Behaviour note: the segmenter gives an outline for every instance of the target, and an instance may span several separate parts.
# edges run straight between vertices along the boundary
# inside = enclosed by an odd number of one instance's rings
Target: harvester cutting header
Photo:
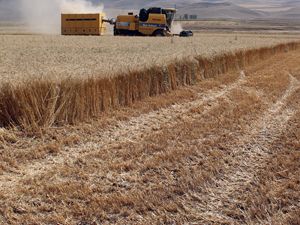
[[[141,9],[139,15],[135,15],[132,13],[128,13],[128,15],[120,15],[115,19],[106,19],[104,13],[90,14],[62,14],[61,18],[62,30],[62,35],[103,35],[106,31],[106,22],[114,26],[114,35],[117,36],[171,36],[175,35],[171,33],[172,24],[175,17],[176,9],[170,8],[161,8],[153,7],[148,9]],[[192,36],[192,31],[184,31],[180,33],[180,36]]]

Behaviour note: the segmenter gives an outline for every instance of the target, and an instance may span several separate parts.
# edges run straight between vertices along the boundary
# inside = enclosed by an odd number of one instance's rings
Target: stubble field
[[[7,224],[300,224],[300,218],[300,163],[300,54],[297,36],[206,34],[191,39],[113,38],[30,36],[1,36],[1,74],[2,84],[0,103],[2,126],[0,134],[0,224]],[[30,83],[27,78],[35,75],[44,77]],[[78,106],[88,109],[90,113],[78,110]]]

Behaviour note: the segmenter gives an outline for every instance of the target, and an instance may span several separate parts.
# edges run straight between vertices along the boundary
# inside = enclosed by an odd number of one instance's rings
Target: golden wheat
[[[258,60],[255,64],[244,68],[245,76],[239,76],[240,70],[200,82],[196,85],[142,101],[132,107],[101,114],[101,119],[75,126],[65,126],[46,130],[42,136],[27,136],[28,132],[12,131],[4,129],[0,132],[0,148],[2,144],[0,158],[0,202],[3,207],[0,211],[0,224],[20,224],[25,222],[29,224],[142,224],[169,223],[222,224],[226,223],[245,224],[298,224],[299,218],[299,153],[299,107],[300,87],[297,81],[300,77],[299,50],[286,53],[279,53],[288,49],[286,44],[273,49],[255,50],[243,54],[250,60]],[[241,173],[246,175],[241,181],[235,182]],[[204,64],[206,69],[215,64]],[[232,55],[228,62],[236,61]],[[254,155],[259,158],[252,164]],[[243,58],[239,54],[238,58],[241,63]],[[220,180],[221,186],[215,184]],[[240,184],[237,191],[236,183]],[[267,56],[266,60],[259,59]],[[229,179],[234,175],[234,180]]]
[[[269,36],[241,35],[237,38],[233,35],[199,35],[189,39],[148,38],[104,37],[71,37],[49,36],[0,36],[2,56],[0,70],[2,86],[0,90],[0,125],[5,126],[13,124],[29,128],[36,128],[42,126],[50,126],[55,123],[70,124],[97,116],[105,109],[128,105],[149,96],[153,96],[173,90],[180,86],[192,84],[202,79],[213,77],[226,72],[266,58],[276,53],[298,48],[298,44],[288,39]]]
[[[152,67],[154,65],[161,66],[176,60],[192,56],[213,57],[217,55],[243,49],[260,48],[290,41],[297,40],[297,36],[291,39],[284,35],[276,35],[216,34],[201,34],[191,38],[180,38],[176,37],[172,38],[112,37],[108,36],[100,37],[73,37],[37,35],[5,35],[0,36],[0,47],[1,57],[0,66],[1,82],[13,81],[13,83],[24,82],[24,80],[45,78],[50,79],[73,78],[102,77],[110,77],[120,73],[126,73],[130,70],[138,70]]]

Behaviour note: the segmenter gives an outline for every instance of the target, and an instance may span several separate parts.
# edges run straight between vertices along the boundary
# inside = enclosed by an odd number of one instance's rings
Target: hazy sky
[[[46,32],[60,32],[60,13],[63,12],[75,13],[94,12],[101,12],[104,8],[98,3],[103,2],[107,12],[110,16],[114,16],[117,13],[110,14],[107,8],[112,7],[120,9],[130,8],[135,10],[148,5],[165,5],[172,6],[175,4],[180,7],[184,4],[199,2],[216,2],[216,0],[99,0],[24,0],[0,0],[0,21],[18,20],[29,25],[32,30]],[[259,5],[265,5],[274,6],[273,2],[279,9],[288,10],[292,8],[295,10],[288,14],[297,14],[297,8],[300,15],[300,0],[291,0],[287,1],[283,0],[267,0],[263,1],[257,0],[222,0],[233,2],[237,4],[242,4],[243,7],[249,7],[244,5],[246,3],[256,3]],[[246,9],[243,11],[252,10],[267,11],[267,8],[254,8]],[[223,9],[220,9],[215,16],[223,15]],[[193,13],[198,10],[193,8]],[[233,10],[227,8],[227,11]],[[97,3],[97,5],[93,4],[92,2]],[[241,7],[241,13],[243,10]],[[243,16],[243,13],[239,14]]]
[[[100,5],[93,5],[90,1],[82,0],[0,0],[0,8],[1,20],[10,20],[13,18],[20,20],[27,25],[34,31],[43,32],[56,33],[60,32],[60,15],[62,12],[67,13],[73,13],[98,12],[102,12],[104,6]]]

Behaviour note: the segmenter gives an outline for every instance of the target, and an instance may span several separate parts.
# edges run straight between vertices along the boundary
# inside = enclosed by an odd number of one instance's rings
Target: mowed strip
[[[90,124],[82,124],[78,126],[72,127],[53,128],[49,131],[46,131],[46,135],[35,135],[27,137],[21,132],[14,132],[6,131],[2,129],[0,135],[5,142],[0,142],[2,150],[0,157],[0,173],[6,171],[10,171],[18,174],[20,170],[16,169],[28,163],[32,164],[37,161],[47,158],[51,159],[51,155],[56,155],[69,149],[73,146],[79,143],[94,142],[99,142],[99,136],[103,135],[103,130],[106,130],[108,124],[112,124],[111,131],[116,130],[113,126],[118,125],[117,118],[128,121],[131,117],[135,117],[140,114],[146,114],[152,110],[161,107],[169,106],[173,102],[183,102],[189,99],[200,99],[202,97],[208,100],[214,96],[208,96],[211,92],[212,95],[216,92],[221,93],[219,88],[220,84],[225,83],[223,87],[232,82],[235,76],[227,75],[211,80],[205,80],[195,87],[190,88],[182,91],[178,90],[171,94],[156,97],[151,100],[149,99],[143,102],[146,107],[138,106],[139,104],[128,110],[120,110],[116,113],[109,112],[108,115],[101,116],[101,121]],[[264,78],[250,80],[250,76],[246,85],[242,88],[250,93],[256,92],[263,100],[262,91],[272,93],[272,86],[267,87],[260,86],[260,82],[264,83],[269,81]],[[286,60],[284,65],[278,65],[278,68],[288,70],[293,67],[293,58],[297,57],[297,53],[291,52],[288,56],[284,54],[274,57],[273,61],[277,61]],[[279,88],[282,82],[281,76],[277,83],[271,80],[273,86],[276,85],[275,91]],[[251,69],[259,72],[259,68],[263,67],[264,63],[260,63]],[[139,129],[137,126],[132,125],[133,129]],[[156,116],[154,111],[151,116],[152,118]],[[157,124],[155,129],[159,128],[159,121]],[[213,89],[209,92],[206,92],[209,88]],[[200,96],[197,97],[197,92],[201,93]],[[122,126],[117,128],[122,131]],[[267,90],[262,90],[264,87]],[[107,132],[109,135],[111,132]],[[249,87],[249,85],[254,88]]]
[[[232,205],[237,206],[239,202],[242,208],[244,203],[239,201],[241,187],[242,187],[255,181],[255,174],[260,170],[264,169],[265,160],[272,155],[273,147],[272,143],[276,141],[286,132],[286,128],[290,119],[300,110],[299,106],[294,103],[287,104],[288,100],[297,98],[300,96],[295,94],[300,88],[300,82],[294,77],[290,75],[290,85],[282,97],[278,99],[276,103],[265,112],[261,119],[260,119],[250,126],[246,135],[240,137],[240,142],[237,147],[233,147],[230,153],[235,160],[229,164],[229,168],[226,168],[224,175],[218,177],[213,183],[213,185],[208,185],[205,190],[205,194],[200,196],[194,196],[192,197],[201,198],[202,203],[195,207],[195,206],[190,210],[196,210],[199,217],[199,221],[205,222],[210,221],[214,223],[234,223],[241,222],[241,218],[246,219],[241,216],[242,212],[236,209],[231,208]]]
[[[198,107],[189,112],[181,122],[172,127],[167,127],[150,135],[140,142],[123,142],[118,145],[91,149],[89,153],[73,162],[58,165],[51,170],[34,178],[23,180],[21,184],[14,188],[17,193],[23,192],[22,202],[16,200],[14,195],[2,195],[6,202],[20,202],[3,208],[8,210],[12,208],[25,213],[18,216],[20,220],[39,221],[49,221],[54,218],[59,222],[64,223],[60,220],[68,214],[73,215],[71,224],[99,217],[97,220],[108,220],[111,224],[116,216],[125,220],[128,214],[132,214],[133,220],[138,220],[138,215],[132,213],[137,210],[144,214],[150,212],[163,201],[166,206],[157,209],[157,213],[162,214],[164,210],[170,211],[172,207],[172,198],[181,193],[188,190],[189,185],[185,186],[186,182],[204,182],[204,178],[218,171],[222,164],[213,166],[213,163],[218,155],[213,151],[209,150],[210,141],[214,141],[214,137],[206,137],[214,128],[217,140],[230,129],[234,130],[243,120],[235,120],[233,114],[240,113],[239,106],[243,108],[243,114],[247,114],[247,119],[256,113],[256,108],[252,109],[253,105],[261,104],[257,97],[246,96],[240,104],[233,104],[232,100],[238,100],[239,96],[229,94],[226,98],[219,99],[219,104],[206,114],[208,105]],[[46,200],[49,196],[56,209],[48,214],[43,214],[43,218],[38,216],[28,217],[35,210],[39,211],[43,208],[51,209],[51,204]],[[194,164],[192,176],[196,175],[199,171],[203,171],[201,175],[193,179],[187,170],[190,164]],[[33,194],[35,199],[41,207],[37,209],[31,208]],[[174,179],[170,172],[180,177],[179,184],[174,183]],[[71,199],[76,199],[76,205],[69,205]],[[84,214],[83,218],[77,218],[76,213]],[[5,211],[6,219],[10,218],[9,211]],[[196,151],[197,147],[203,146],[200,151]],[[77,202],[79,195],[83,199]],[[198,114],[197,120],[192,117]],[[248,99],[252,104],[250,108]],[[220,151],[219,156],[222,156]]]
[[[29,133],[21,131],[17,129],[0,129],[0,147],[1,151],[0,158],[0,175],[5,172],[18,173],[20,172],[19,168],[26,164],[30,164],[60,154],[74,146],[90,142],[97,142],[104,131],[116,128],[120,121],[124,124],[130,120],[160,109],[167,108],[175,105],[179,105],[199,99],[203,96],[207,96],[211,93],[219,92],[229,85],[236,81],[240,73],[233,72],[213,79],[204,80],[196,85],[184,87],[169,93],[149,98],[134,104],[130,106],[102,113],[94,120],[72,126],[52,127],[48,129],[43,129],[39,132]]]
[[[232,90],[240,86],[244,81],[245,76],[243,72],[241,72],[240,78],[235,82],[219,91],[215,92],[210,91],[204,96],[200,95],[196,100],[179,105],[174,105],[168,108],[164,108],[138,117],[135,117],[128,121],[118,123],[114,126],[110,127],[106,130],[99,132],[97,138],[93,142],[89,142],[79,145],[74,148],[68,148],[57,156],[48,157],[47,159],[36,162],[19,169],[22,172],[14,177],[9,174],[5,174],[0,177],[0,188],[6,189],[7,188],[13,188],[13,186],[17,185],[19,180],[37,176],[48,170],[50,170],[57,165],[67,162],[73,162],[87,154],[89,154],[92,149],[103,148],[109,146],[114,146],[119,143],[125,142],[142,141],[143,139],[143,135],[146,135],[165,126],[173,126],[181,120],[175,120],[193,109],[208,103],[209,102],[213,103],[219,98],[225,95]],[[214,108],[211,105],[210,108]]]
[[[300,224],[300,197],[299,195],[300,189],[300,112],[299,110],[288,123],[286,133],[282,134],[273,144],[272,154],[268,159],[265,164],[264,170],[259,171],[255,176],[255,184],[250,183],[242,188],[239,193],[239,201],[244,202],[244,211],[240,215],[247,223],[254,222],[262,224]],[[296,97],[300,98],[300,90]],[[232,205],[233,208],[237,208],[236,205]],[[250,194],[247,190],[251,190]]]
[[[66,223],[66,217],[70,222],[99,221],[114,222],[137,221],[152,222],[164,216],[166,220],[186,220],[191,221],[193,216],[176,198],[184,198],[184,193],[190,190],[195,190],[207,180],[211,179],[226,168],[226,156],[228,152],[222,150],[222,143],[237,142],[238,138],[243,136],[250,124],[255,124],[268,108],[264,101],[260,101],[261,91],[257,92],[254,87],[247,87],[247,91],[242,90],[250,74],[246,73],[246,77],[242,77],[238,82],[223,89],[223,94],[217,94],[215,99],[210,97],[202,98],[203,104],[199,104],[178,115],[179,119],[174,123],[169,124],[171,120],[166,120],[167,122],[157,130],[157,127],[144,133],[144,137],[127,139],[113,140],[111,146],[90,145],[77,157],[64,158],[67,163],[59,163],[37,173],[32,172],[9,186],[17,195],[10,195],[4,188],[1,190],[3,199],[3,221],[10,221],[14,218],[18,221],[42,221],[46,223],[52,221]],[[289,83],[285,83],[284,76],[281,88],[277,87],[274,81],[274,87],[279,90],[273,92],[271,98],[268,93],[264,93],[264,100],[282,96],[282,91],[289,90]],[[269,64],[268,68],[275,67],[282,76],[286,75],[289,82],[289,76],[284,72],[280,71],[280,65]],[[265,88],[273,89],[265,84]],[[156,126],[159,121],[154,119]],[[160,205],[163,199],[165,205]],[[139,133],[135,130],[134,134]],[[84,146],[80,146],[79,150]],[[139,215],[143,215],[142,219]]]

